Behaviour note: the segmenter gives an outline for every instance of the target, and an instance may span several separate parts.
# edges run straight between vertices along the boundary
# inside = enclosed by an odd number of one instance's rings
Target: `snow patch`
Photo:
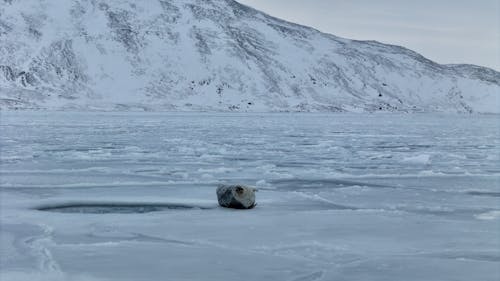
[[[422,165],[430,164],[431,161],[430,160],[431,156],[427,154],[420,154],[422,155],[417,155],[403,158],[403,160],[401,161],[414,164],[424,164]]]
[[[475,216],[477,219],[482,220],[496,220],[500,219],[500,210],[493,210],[495,211],[491,211],[479,214]]]

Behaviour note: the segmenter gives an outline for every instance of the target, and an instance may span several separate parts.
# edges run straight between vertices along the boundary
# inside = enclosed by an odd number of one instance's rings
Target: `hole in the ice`
[[[170,204],[128,203],[76,203],[74,204],[63,204],[38,207],[37,210],[42,211],[65,213],[97,214],[106,214],[110,213],[121,214],[128,214],[158,212],[170,210],[181,210],[204,209],[211,209],[214,207],[201,206],[185,204],[178,204],[174,203]]]
[[[466,193],[469,195],[478,196],[495,197],[500,197],[500,192],[491,192],[475,191],[471,191]]]

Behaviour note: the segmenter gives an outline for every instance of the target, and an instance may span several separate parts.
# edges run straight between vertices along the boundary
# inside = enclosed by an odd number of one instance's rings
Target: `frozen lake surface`
[[[1,174],[1,209],[0,280],[28,280],[284,280],[426,280],[498,281],[500,277],[500,159],[499,116],[359,114],[106,113],[2,112],[0,116]],[[256,209],[247,211],[217,208],[215,190],[218,183],[242,183],[259,187]]]

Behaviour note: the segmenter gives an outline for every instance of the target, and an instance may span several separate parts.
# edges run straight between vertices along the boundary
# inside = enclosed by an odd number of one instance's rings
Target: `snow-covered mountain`
[[[487,68],[469,65],[439,65],[408,49],[376,42],[348,40],[275,18],[231,0],[0,0],[0,108],[123,110],[196,110],[275,111],[438,111],[465,112],[500,112],[500,73]]]

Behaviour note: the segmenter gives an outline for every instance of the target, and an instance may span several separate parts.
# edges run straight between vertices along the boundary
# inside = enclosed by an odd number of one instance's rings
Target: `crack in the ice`
[[[313,281],[322,279],[324,273],[323,271],[319,271],[317,272],[316,272],[303,276],[294,279],[291,281]]]
[[[39,269],[43,272],[48,272],[58,274],[62,274],[62,272],[59,265],[53,257],[47,245],[53,242],[53,229],[46,225],[39,225],[43,230],[43,234],[40,236],[31,237],[25,241],[26,245],[31,248],[34,254],[39,260]]]

